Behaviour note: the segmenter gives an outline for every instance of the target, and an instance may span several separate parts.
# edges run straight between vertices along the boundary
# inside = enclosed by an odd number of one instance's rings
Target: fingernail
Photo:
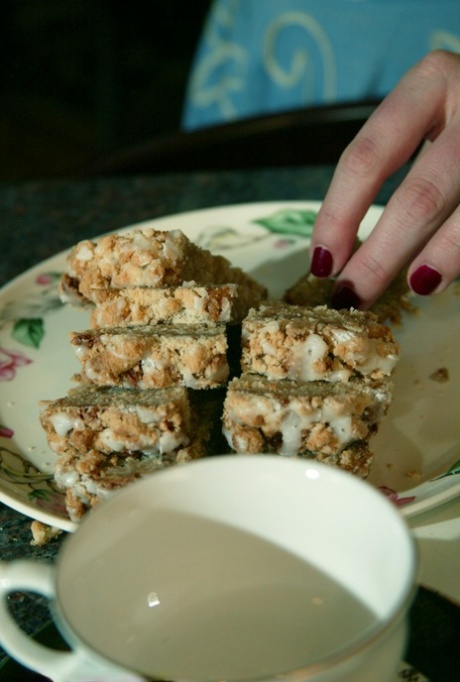
[[[442,275],[435,269],[427,265],[423,265],[416,269],[411,276],[409,281],[411,289],[417,294],[424,296],[429,295],[434,292],[439,285],[442,279]]]
[[[334,309],[338,310],[346,308],[358,308],[361,303],[361,300],[354,290],[348,284],[339,284],[331,296],[331,305]]]
[[[328,277],[332,274],[333,262],[332,255],[329,250],[323,247],[316,247],[314,250],[311,265],[311,272],[314,276],[319,277]]]

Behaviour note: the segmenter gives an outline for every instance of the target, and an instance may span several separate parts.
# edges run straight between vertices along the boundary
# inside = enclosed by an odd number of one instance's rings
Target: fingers
[[[408,277],[409,283],[413,291],[420,295],[428,295],[441,292],[460,275],[460,207],[457,207],[452,214],[444,223],[418,255],[409,268]]]
[[[317,219],[311,245],[312,255],[311,270],[314,275],[325,277],[340,273],[338,291],[342,291],[342,300],[350,299],[360,307],[368,307],[383,291],[401,268],[413,260],[409,273],[411,285],[417,293],[430,293],[441,290],[460,273],[459,255],[460,223],[457,209],[460,197],[460,58],[446,53],[434,53],[406,75],[398,86],[384,101],[343,154]],[[424,137],[433,141],[415,164],[388,204],[378,224],[364,245],[350,258],[358,227],[384,180],[409,159]]]
[[[460,223],[458,219],[460,192],[460,120],[446,129],[415,164],[391,199],[371,235],[341,271],[339,279],[347,281],[359,300],[359,307],[367,307],[374,302],[400,270],[413,261],[409,271],[409,282],[416,293],[425,295],[444,289],[460,272],[459,250],[454,246],[460,239]],[[425,268],[416,274],[419,267]]]

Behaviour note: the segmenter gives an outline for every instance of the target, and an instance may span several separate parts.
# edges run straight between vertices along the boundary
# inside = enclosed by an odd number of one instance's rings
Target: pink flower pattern
[[[386,486],[380,486],[379,489],[382,493],[392,501],[396,506],[400,507],[404,506],[413,502],[416,498],[415,496],[399,497],[398,493],[392,489]]]
[[[1,424],[0,425],[0,437],[7,438],[12,438],[14,435],[14,431],[11,429]]]
[[[22,353],[17,351],[15,352],[10,351],[0,346],[0,381],[9,381],[15,378],[17,368],[30,364],[33,361]]]
[[[43,274],[41,274],[37,276],[35,281],[37,285],[44,286],[46,286],[52,283],[53,279],[51,275],[47,273]]]
[[[274,248],[279,249],[283,249],[288,247],[296,243],[295,239],[283,238],[282,239],[278,239],[274,244]]]
[[[38,275],[35,280],[35,283],[40,286],[44,286],[49,287],[47,286],[53,285],[60,280],[61,276],[61,272],[45,272]]]
[[[52,481],[50,481],[48,489],[35,489],[28,494],[28,499],[32,500],[37,507],[40,508],[49,513],[55,514],[64,518],[67,517],[67,512],[65,504],[65,497],[63,493],[51,489]]]

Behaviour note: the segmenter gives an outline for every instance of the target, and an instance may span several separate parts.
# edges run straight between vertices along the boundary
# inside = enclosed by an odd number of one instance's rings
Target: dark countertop
[[[0,184],[0,286],[34,265],[85,238],[151,218],[207,207],[251,202],[285,200],[322,200],[332,176],[332,167],[314,167],[219,173],[174,174],[161,176],[99,179],[78,182],[66,181],[40,181],[23,184]],[[32,559],[50,562],[54,560],[66,534],[42,547],[31,546],[30,519],[0,503],[0,560]],[[10,602],[18,620],[28,632],[34,632],[46,621],[48,614],[42,597],[16,594],[11,597]],[[376,198],[376,203],[385,204],[403,177],[403,171],[388,180]],[[6,655],[0,647],[0,663]]]

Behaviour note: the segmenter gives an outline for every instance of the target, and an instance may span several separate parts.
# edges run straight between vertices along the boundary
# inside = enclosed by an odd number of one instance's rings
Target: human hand
[[[460,273],[460,55],[442,51],[435,51],[430,53],[404,76],[396,87],[382,102],[341,156],[331,184],[317,217],[311,243],[311,273],[321,277],[338,276],[331,303],[336,308],[346,307],[367,308],[379,297],[398,273],[408,265],[408,283],[416,294],[427,295],[444,290]],[[390,199],[376,226],[366,241],[352,254],[358,227],[384,181],[410,158],[424,139],[426,144],[403,181]]]

